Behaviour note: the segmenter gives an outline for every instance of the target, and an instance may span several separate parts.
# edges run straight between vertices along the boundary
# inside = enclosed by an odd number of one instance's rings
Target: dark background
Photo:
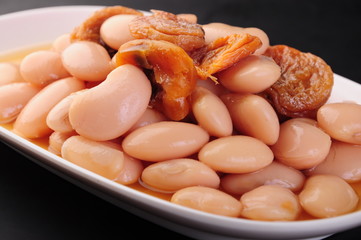
[[[360,44],[361,3],[356,0],[331,1],[297,0],[221,0],[213,1],[179,0],[175,1],[165,0],[149,1],[131,0],[127,1],[95,0],[65,0],[61,1],[35,0],[0,0],[0,15],[21,10],[50,6],[69,5],[122,5],[143,10],[159,9],[176,13],[193,13],[197,15],[200,23],[221,22],[244,27],[258,27],[265,31],[269,37],[272,45],[279,44],[285,44],[306,52],[311,52],[323,58],[332,68],[334,72],[357,82],[361,82],[361,67],[359,58],[361,51]],[[134,216],[66,181],[41,167],[11,149],[0,143],[0,239],[5,240],[32,239],[65,239],[69,240],[96,239],[117,239],[124,238],[124,234],[129,234],[132,239],[142,239],[144,232],[148,238],[156,237],[170,239],[190,239]],[[346,232],[333,235],[327,239],[352,239],[352,236],[361,235],[361,227]],[[7,33],[0,32],[0,36]]]

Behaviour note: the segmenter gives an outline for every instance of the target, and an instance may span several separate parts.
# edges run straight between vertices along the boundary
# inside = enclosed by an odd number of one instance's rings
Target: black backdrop
[[[323,58],[332,68],[334,72],[357,82],[361,82],[361,70],[359,57],[361,52],[360,43],[361,2],[356,0],[331,1],[309,0],[207,0],[182,0],[178,1],[162,0],[153,1],[139,0],[120,0],[116,1],[106,0],[56,0],[52,1],[44,0],[0,0],[0,14],[33,8],[63,5],[121,5],[144,10],[159,9],[176,13],[196,13],[200,23],[221,22],[246,27],[257,27],[263,29],[268,35],[272,44],[287,44],[305,52],[311,52]],[[132,239],[141,239],[145,232],[148,237],[157,237],[171,239],[189,239],[134,216],[103,200],[81,189],[44,169],[1,143],[0,145],[0,239],[8,240],[27,239],[65,239],[69,240],[82,239],[105,239],[122,238],[125,233],[130,234]],[[327,239],[352,239],[351,236],[361,234],[361,227],[346,232],[333,235]],[[136,226],[135,231],[129,226]],[[0,36],[7,33],[0,32]]]

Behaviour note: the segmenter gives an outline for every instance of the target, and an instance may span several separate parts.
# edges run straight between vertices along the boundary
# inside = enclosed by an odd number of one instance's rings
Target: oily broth
[[[23,58],[30,53],[35,51],[42,50],[47,50],[51,49],[51,44],[41,44],[43,45],[33,46],[10,52],[7,52],[3,54],[0,53],[0,62],[5,62],[20,63]],[[156,192],[144,187],[139,183],[133,183],[135,184],[126,185],[131,188],[139,191],[167,201],[170,201],[172,194],[169,194],[160,192]],[[49,142],[49,136],[44,137],[36,139],[26,139],[29,141],[46,150],[48,150]],[[356,192],[361,200],[361,181],[356,183],[352,183],[350,184]],[[311,216],[304,211],[303,210],[296,220],[304,220],[317,219]],[[13,127],[13,123],[6,123],[4,124],[0,124],[0,126],[12,132]],[[361,202],[360,200],[357,206],[356,211],[361,210]],[[241,196],[233,196],[238,199]]]

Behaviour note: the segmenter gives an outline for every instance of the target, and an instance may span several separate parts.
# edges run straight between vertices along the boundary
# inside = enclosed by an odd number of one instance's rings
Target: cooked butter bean
[[[125,137],[122,145],[125,152],[131,156],[146,161],[156,161],[154,162],[187,157],[199,151],[199,150],[209,139],[209,135],[205,130],[198,126],[193,124],[182,122],[163,121],[163,122],[154,123],[137,129]]]
[[[336,175],[342,178],[349,183],[356,182],[361,180],[361,145],[350,144],[337,141],[333,141],[328,155],[325,160],[316,166],[310,169],[306,170],[306,175],[327,174]]]
[[[119,14],[121,15],[116,15],[111,17],[104,21],[100,28],[100,35],[102,39],[106,44],[112,48],[117,50],[124,43],[134,39],[129,30],[129,23],[136,17],[138,17],[136,15],[124,14]]]
[[[264,53],[270,45],[270,43],[268,35],[262,30],[258,28],[252,27],[246,27],[248,28],[243,28],[243,31],[251,35],[256,36],[261,40],[262,44],[262,46],[258,49],[256,50],[254,54],[256,55],[260,55]]]
[[[258,37],[261,41],[262,42],[262,46],[258,49],[256,50],[255,55],[260,55],[264,53],[269,46],[269,39],[266,33],[262,30],[258,28],[251,27],[247,28],[243,28],[236,26],[232,26],[227,24],[215,22],[203,25],[202,26],[205,32],[205,41],[207,44],[219,38],[229,35],[234,34],[238,34],[247,33],[254,36]]]
[[[78,41],[73,43],[63,50],[62,55],[62,59],[64,66],[68,71],[73,76],[85,81],[101,81],[105,79],[112,69],[111,66],[111,59],[108,53],[104,47],[94,42],[86,41]]]
[[[74,130],[69,120],[69,109],[72,102],[76,95],[80,94],[87,90],[88,89],[84,89],[79,91],[78,91],[71,94],[64,98],[53,107],[49,112],[46,119],[46,122],[49,128],[50,128],[54,131],[59,132],[69,132]]]
[[[231,136],[219,138],[210,142],[203,146],[198,155],[200,161],[211,167],[213,170],[229,173],[245,173],[257,171],[270,164],[273,160],[273,154],[269,147],[258,139],[252,137],[239,135],[237,136]]]
[[[341,141],[356,144],[361,144],[361,105],[356,103],[348,103],[335,103],[327,104],[323,106],[318,110],[317,115],[317,120],[321,128],[333,138]]]
[[[106,143],[90,140],[81,136],[72,136],[66,140],[63,144],[61,151],[61,156],[65,159],[77,165],[86,169],[109,179],[114,180],[118,176],[120,172],[123,168],[124,162],[124,155],[122,151],[113,147]]]
[[[297,197],[291,190],[275,185],[265,185],[257,188],[246,193],[242,195],[240,201],[243,207],[241,214],[244,217],[255,220],[276,221],[286,221],[295,220],[301,212],[301,208]]]
[[[8,62],[3,62],[5,63],[0,63],[0,86],[16,82],[20,82],[24,81],[20,73],[19,66],[16,64]]]
[[[331,137],[317,127],[302,120],[300,121],[296,118],[290,120],[283,122],[280,127],[280,134],[277,142],[271,147],[275,155],[275,158],[286,165],[302,170],[313,167],[321,163],[326,157],[329,152],[331,144]]]
[[[33,52],[29,54],[21,61],[20,66],[20,72],[24,80],[36,85],[43,87],[57,80],[71,76],[68,72],[64,67],[61,59],[61,55],[57,52],[53,51],[41,50],[39,51]]]
[[[65,49],[71,44],[70,34],[63,34],[56,38],[52,44],[52,50],[57,52],[60,53]]]
[[[243,32],[243,28],[231,26],[231,25],[226,24],[218,22],[212,22],[214,23],[210,23],[202,25],[202,27],[205,32],[205,40],[206,44],[210,43],[210,42],[214,41],[219,38],[224,37],[228,35],[235,34],[239,33],[238,34]]]
[[[154,123],[168,120],[166,116],[162,113],[152,108],[150,108],[148,107],[138,121],[130,128],[128,132],[134,131],[135,129]]]
[[[225,216],[234,217],[239,217],[242,207],[241,203],[233,197],[219,190],[211,188],[199,186],[194,186],[179,190],[172,196],[171,201],[173,203],[194,209],[214,214]]]
[[[129,156],[123,152],[124,157],[123,166],[122,170],[120,171],[118,175],[114,180],[115,181],[121,184],[126,185],[132,184],[137,182],[141,175],[144,168],[142,163],[140,160],[133,158]]]
[[[188,187],[193,186],[202,186],[214,188],[218,188],[220,181],[219,177],[216,172],[209,167],[203,163],[193,159],[182,158],[184,159],[176,159],[159,162],[152,164],[145,168],[142,174],[141,178],[144,183],[149,186],[155,189],[172,192]]]
[[[205,88],[197,86],[191,96],[191,100],[192,110],[195,117],[199,125],[205,129],[211,136],[222,137],[231,135],[233,130],[232,120],[227,108],[220,98]]]
[[[216,83],[208,78],[209,79],[203,80],[197,80],[197,86],[205,88],[212,92],[214,94],[218,96],[222,95],[223,94],[229,93],[229,89],[228,91],[225,87],[218,83]]]
[[[72,126],[79,134],[90,139],[101,141],[117,138],[129,130],[138,120],[147,108],[151,95],[151,86],[150,82],[142,70],[130,64],[120,66],[114,70],[108,75],[107,79],[100,84],[76,96],[73,100],[69,109],[69,119]]]
[[[232,93],[221,96],[222,99],[225,103],[230,113],[234,126],[240,133],[248,135],[256,138],[268,145],[273,145],[278,139],[280,130],[278,117],[275,111],[268,101],[261,97],[257,95],[251,94],[236,94]]]
[[[68,138],[72,136],[77,135],[75,131],[71,131],[73,132],[53,132],[49,137],[49,142],[48,151],[60,156],[61,154],[61,149],[63,144]]]
[[[60,101],[67,96],[73,92],[79,91],[84,88],[84,82],[72,77],[64,78],[65,79],[58,80],[50,84],[45,87],[29,101],[27,105],[23,109],[20,113],[16,120],[14,124],[14,131],[20,135],[27,138],[36,138],[43,137],[51,133],[53,131],[46,125],[46,118],[50,110]]]
[[[237,63],[233,66],[218,74],[218,79],[223,86],[230,90],[234,92],[245,93],[258,93],[263,91],[268,88],[280,78],[281,72],[280,66],[276,64],[273,59],[265,56],[257,55],[250,55]]]
[[[241,195],[258,187],[264,185],[278,185],[282,187],[287,188],[294,192],[300,191],[303,186],[305,179],[304,174],[300,171],[282,164],[275,161],[258,171],[250,173],[242,174],[229,174],[222,177],[221,182],[222,189],[224,189],[227,193],[232,194]]]
[[[337,176],[331,175],[316,175],[308,178],[302,191],[299,195],[299,199],[302,206],[306,212],[315,217],[324,218],[333,217],[348,213],[355,209],[359,200],[359,198],[353,189],[346,181],[341,178]]]
[[[25,82],[17,82],[8,84],[0,86],[0,123],[6,123],[14,121],[22,110],[32,97],[34,97],[41,89],[29,83]]]

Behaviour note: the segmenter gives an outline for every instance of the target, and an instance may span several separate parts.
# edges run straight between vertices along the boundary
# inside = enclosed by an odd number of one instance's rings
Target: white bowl
[[[19,150],[44,167],[58,174],[68,180],[134,214],[177,232],[199,239],[280,239],[317,239],[361,225],[361,211],[337,217],[325,219],[288,222],[275,222],[257,221],[219,216],[198,211],[176,205],[116,183],[77,166],[23,139],[4,128],[0,127],[0,139],[15,148]],[[95,10],[101,6],[66,6],[64,7],[54,7],[30,10],[0,16],[0,31],[3,32],[0,47],[0,56],[12,50],[53,41],[57,36],[69,32],[86,18]],[[361,103],[361,85],[335,74],[335,86],[330,101],[350,100]]]

